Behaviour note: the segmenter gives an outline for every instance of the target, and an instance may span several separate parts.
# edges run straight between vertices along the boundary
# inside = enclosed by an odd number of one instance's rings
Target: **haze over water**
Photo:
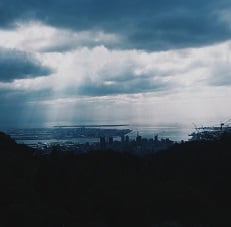
[[[182,140],[186,141],[191,137],[187,136],[192,132],[193,129],[187,126],[179,125],[156,125],[134,124],[128,125],[124,124],[116,125],[95,124],[89,125],[85,125],[60,125],[56,127],[30,128],[16,128],[1,129],[17,140],[15,141],[19,143],[32,144],[37,144],[38,142],[47,143],[63,143],[67,142],[80,143],[85,143],[87,142],[92,143],[99,142],[99,136],[83,136],[79,137],[71,136],[70,138],[71,133],[76,129],[81,130],[87,129],[98,130],[107,130],[111,129],[118,130],[130,129],[132,131],[127,134],[131,140],[135,140],[138,134],[143,138],[150,139],[158,135],[158,139],[164,139],[168,138],[173,141],[178,142]],[[114,140],[120,141],[121,140],[120,136],[113,136]],[[59,136],[57,136],[57,130],[61,131]]]

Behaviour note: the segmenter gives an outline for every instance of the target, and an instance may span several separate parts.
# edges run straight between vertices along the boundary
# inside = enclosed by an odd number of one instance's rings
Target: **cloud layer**
[[[207,45],[229,39],[231,34],[229,15],[229,10],[231,6],[230,2],[226,0],[215,1],[215,0],[208,1],[204,0],[187,1],[177,0],[152,1],[146,0],[128,0],[124,1],[88,0],[54,0],[44,1],[26,0],[19,2],[2,0],[0,6],[0,26],[5,27],[12,27],[19,21],[37,20],[54,27],[70,29],[76,31],[92,31],[96,30],[108,33],[112,33],[122,37],[121,42],[115,45],[116,48],[130,48],[153,50],[180,48]]]
[[[193,119],[220,118],[230,113],[231,109],[227,104],[231,93],[230,59],[231,47],[231,21],[230,17],[231,5],[230,1],[226,0],[215,1],[201,0],[190,1],[186,0],[166,0],[160,1],[138,0],[120,0],[116,1],[96,0],[59,0],[37,1],[33,0],[11,1],[1,0],[0,6],[0,123],[13,126],[17,123],[63,121],[81,122],[100,121],[109,122],[113,120],[126,122],[130,120],[164,121],[168,119],[172,121]]]
[[[11,49],[5,49],[1,48],[0,51],[0,82],[10,82],[16,79],[21,79],[30,78],[47,75],[51,73],[51,69],[49,67],[43,66],[42,66],[36,58],[31,54],[24,52]]]

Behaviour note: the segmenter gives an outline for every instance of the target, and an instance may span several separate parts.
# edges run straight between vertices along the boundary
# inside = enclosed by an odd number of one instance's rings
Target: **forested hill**
[[[225,135],[219,141],[208,141],[188,142],[174,145],[171,149],[154,154],[140,157],[124,152],[100,151],[83,154],[61,153],[56,149],[48,156],[37,155],[34,150],[23,145],[18,145],[7,135],[0,133],[0,177],[1,181],[0,198],[0,226],[24,226],[54,227],[61,226],[78,226],[82,227],[95,226],[115,227],[144,226],[188,226],[231,226],[230,214],[231,210],[231,183],[231,135]]]

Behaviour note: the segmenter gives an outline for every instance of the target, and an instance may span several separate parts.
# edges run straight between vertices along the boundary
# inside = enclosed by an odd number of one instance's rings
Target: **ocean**
[[[133,131],[128,134],[131,138],[135,138],[137,135],[138,134],[143,137],[148,139],[153,138],[157,135],[159,139],[163,138],[164,139],[168,138],[173,141],[178,142],[182,141],[182,140],[186,141],[190,139],[189,135],[193,130],[193,128],[189,126],[185,125],[174,125],[170,126],[166,125],[157,125],[159,126],[153,125],[131,125],[130,129]]]
[[[29,144],[46,143],[78,143],[82,144],[87,142],[90,143],[95,143],[99,142],[101,135],[113,137],[114,140],[120,141],[122,134],[128,135],[131,140],[134,140],[138,135],[144,138],[151,139],[158,135],[158,139],[169,139],[175,142],[186,141],[190,139],[189,134],[193,131],[192,127],[185,125],[153,125],[133,124],[128,125],[83,125],[61,126],[41,128],[16,128],[4,129],[0,130],[8,134],[15,139],[17,143],[31,145]]]

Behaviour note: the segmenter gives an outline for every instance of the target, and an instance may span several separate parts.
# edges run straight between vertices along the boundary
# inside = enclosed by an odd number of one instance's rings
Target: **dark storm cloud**
[[[76,31],[93,29],[100,30],[110,33],[114,33],[123,37],[123,42],[115,46],[118,48],[138,48],[150,50],[164,49],[203,45],[209,44],[229,39],[231,36],[231,32],[227,24],[221,21],[219,14],[224,10],[229,10],[231,7],[230,1],[224,0],[217,1],[213,0],[183,0],[165,0],[161,1],[141,0],[119,0],[115,1],[101,0],[56,0],[40,1],[30,0],[18,1],[14,0],[10,1],[2,0],[0,4],[0,24],[2,27],[11,26],[15,21],[20,20],[36,19],[48,24],[59,27],[72,29]]]
[[[39,76],[43,76],[47,75],[51,73],[51,69],[47,67],[40,65],[40,64],[32,55],[25,52],[13,50],[11,49],[2,49],[4,48],[0,49],[0,82],[10,82],[16,79],[30,78]]]

